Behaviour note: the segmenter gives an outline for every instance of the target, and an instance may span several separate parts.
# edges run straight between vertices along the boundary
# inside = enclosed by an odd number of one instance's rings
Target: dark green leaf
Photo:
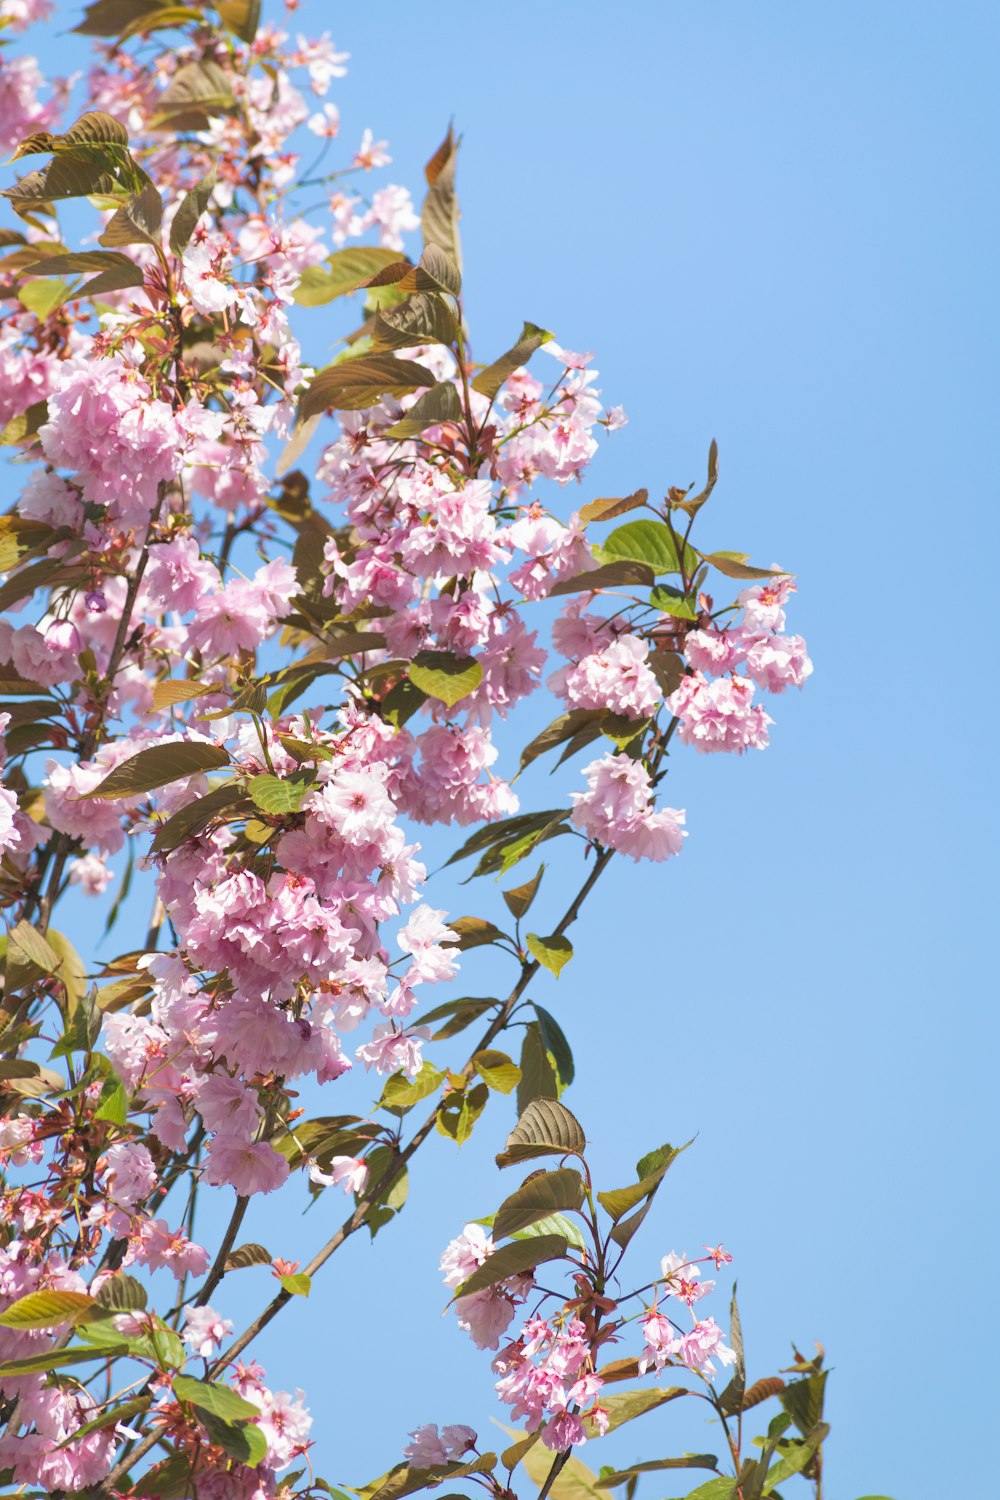
[[[597,1196],[600,1204],[616,1223],[638,1204],[655,1193],[659,1187],[665,1174],[679,1154],[688,1148],[689,1142],[685,1146],[675,1149],[667,1143],[642,1159],[637,1165],[637,1182],[623,1189],[599,1192]]]
[[[720,1397],[720,1406],[725,1413],[736,1413],[742,1410],[746,1384],[746,1369],[741,1324],[738,1311],[736,1287],[734,1283],[731,1301],[730,1345],[736,1355],[733,1376]]]
[[[626,1469],[603,1475],[597,1480],[597,1489],[610,1489],[619,1487],[633,1477],[649,1472],[688,1468],[717,1469],[718,1461],[716,1455],[700,1454],[687,1454],[679,1457],[657,1460],[633,1465]]]
[[[102,1283],[95,1299],[99,1305],[109,1311],[118,1312],[144,1310],[147,1304],[147,1291],[140,1282],[125,1273],[118,1273]]]
[[[503,1167],[547,1155],[584,1154],[586,1139],[580,1124],[568,1109],[556,1100],[537,1098],[530,1103],[507,1140],[504,1150],[496,1157],[498,1167]]]
[[[197,836],[204,831],[216,816],[244,799],[244,789],[238,782],[228,782],[185,805],[160,826],[153,843],[154,851],[160,853],[170,852],[189,838]]]
[[[536,1014],[545,1046],[552,1055],[560,1081],[565,1087],[574,1081],[575,1069],[571,1049],[567,1039],[561,1028],[551,1013],[536,1003],[531,1002]]]
[[[504,1279],[531,1271],[538,1265],[565,1256],[568,1244],[562,1235],[546,1235],[523,1240],[515,1240],[495,1250],[456,1290],[455,1297],[462,1297],[487,1288]]]
[[[634,585],[649,586],[653,584],[655,575],[652,568],[640,561],[626,559],[613,561],[556,583],[550,591],[550,597],[609,589],[626,588]]]
[[[526,365],[532,354],[543,344],[554,336],[548,331],[529,322],[525,322],[517,342],[499,358],[480,372],[472,382],[472,388],[477,392],[493,400],[506,380],[518,369]]]
[[[203,1409],[199,1409],[199,1418],[211,1441],[239,1463],[249,1467],[255,1467],[263,1461],[267,1454],[268,1448],[267,1440],[262,1428],[252,1421],[238,1422],[227,1421]]]
[[[521,1078],[517,1093],[517,1104],[519,1116],[523,1115],[529,1104],[537,1098],[558,1099],[561,1090],[559,1076],[546,1048],[539,1024],[529,1023],[525,1028],[520,1060]]]
[[[229,765],[230,757],[225,749],[207,742],[178,741],[154,745],[140,752],[111,771],[98,787],[80,800],[96,798],[117,798],[136,795],[188,776]]]
[[[562,1168],[533,1176],[505,1200],[495,1215],[492,1231],[495,1240],[510,1236],[548,1215],[564,1210],[578,1210],[583,1202],[583,1183],[579,1172],[571,1168]]]
[[[404,417],[394,423],[385,430],[384,436],[388,438],[407,439],[418,437],[427,429],[445,422],[461,422],[463,415],[461,400],[455,386],[450,383],[442,382],[420,396]]]
[[[217,168],[213,165],[205,175],[183,197],[171,223],[169,241],[172,252],[180,257],[187,247],[202,215],[208,209],[217,181]]]
[[[299,402],[299,421],[329,409],[357,410],[374,405],[386,394],[399,397],[424,387],[431,388],[437,383],[433,373],[416,361],[402,358],[390,353],[373,353],[362,355],[333,364],[317,372]]]
[[[240,1396],[229,1387],[177,1374],[172,1381],[173,1394],[176,1398],[225,1421],[247,1421],[261,1416],[261,1408]]]
[[[434,1032],[432,1040],[442,1040],[458,1034],[493,1007],[501,1004],[496,998],[486,997],[462,997],[455,1000],[446,1002],[421,1016],[421,1023],[431,1025],[444,1019],[447,1023]]]
[[[399,262],[399,252],[382,247],[352,246],[333,253],[323,265],[306,267],[294,296],[297,303],[307,307],[319,306],[358,289],[382,268]]]

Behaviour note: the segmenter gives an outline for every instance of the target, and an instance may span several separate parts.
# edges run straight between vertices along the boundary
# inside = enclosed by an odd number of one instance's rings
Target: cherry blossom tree
[[[314,1471],[308,1409],[290,1368],[269,1382],[251,1347],[273,1318],[301,1315],[314,1281],[358,1230],[399,1234],[411,1162],[490,1131],[502,1170],[530,1168],[518,1186],[484,1183],[481,1221],[442,1224],[442,1271],[459,1325],[487,1355],[512,1440],[499,1455],[447,1412],[372,1459],[388,1471],[353,1494],[391,1500],[442,1484],[568,1500],[638,1487],[646,1471],[695,1471],[692,1500],[759,1500],[790,1484],[822,1494],[824,1359],[794,1353],[789,1370],[749,1380],[735,1297],[701,1308],[732,1259],[722,1245],[644,1260],[624,1293],[622,1262],[681,1146],[656,1146],[623,1188],[596,1187],[584,1130],[564,1099],[575,1074],[571,1044],[556,1013],[526,992],[572,962],[571,928],[615,856],[661,864],[684,852],[683,769],[691,754],[764,750],[774,721],[765,704],[811,674],[804,641],[785,629],[794,576],[715,545],[701,515],[719,476],[713,441],[704,485],[584,499],[589,460],[627,419],[602,399],[591,360],[529,322],[504,352],[479,350],[464,306],[453,131],[428,160],[422,204],[386,177],[388,143],[347,129],[329,92],[348,62],[329,37],[306,38],[250,0],[188,6],[145,0],[91,0],[75,27],[95,48],[85,79],[46,81],[21,32],[50,15],[49,0],[0,0],[12,46],[0,55],[3,141],[17,163],[3,189],[0,424],[17,502],[0,520],[0,671],[4,690],[0,892],[9,917],[1,1017],[0,1468],[6,1492],[226,1500],[340,1494]],[[718,1419],[718,1450],[594,1472],[576,1452],[610,1430],[680,1400]],[[240,1234],[250,1203],[271,1194],[344,1201],[342,1222],[302,1267]],[[421,827],[463,828],[451,859],[502,884],[499,919],[440,910],[420,852]],[[74,887],[101,906],[124,951],[103,962],[60,929],[60,904]],[[500,998],[456,997],[463,952],[491,947],[515,975]],[[344,309],[341,352],[323,369],[305,364],[298,339],[311,308]],[[226,1317],[226,1279],[260,1267],[278,1279],[246,1328]],[[518,774],[543,756],[553,765],[554,806],[522,805]],[[555,891],[540,855],[558,837],[576,850],[576,885]],[[368,1072],[379,1097],[366,1114],[336,1113],[348,1073]],[[510,758],[523,700],[547,695],[551,721]],[[198,1242],[194,1207],[209,1194],[227,1207],[219,1243]],[[768,1401],[777,1409],[755,1449],[749,1414]],[[133,925],[136,892],[148,892],[149,922]]]

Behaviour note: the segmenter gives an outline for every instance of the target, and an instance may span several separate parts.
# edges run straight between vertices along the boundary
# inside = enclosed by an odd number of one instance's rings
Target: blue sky
[[[789,1341],[825,1343],[831,1365],[829,1500],[879,1493],[914,1500],[970,1492],[980,1471],[979,1361],[989,1348],[989,1303],[980,1291],[995,1235],[994,968],[987,949],[996,823],[987,759],[997,728],[985,605],[996,555],[995,63],[1000,17],[987,3],[702,4],[536,5],[333,8],[307,0],[298,14],[304,32],[330,25],[353,64],[336,91],[347,149],[367,124],[392,144],[391,178],[419,191],[420,169],[452,115],[460,132],[468,310],[480,358],[494,357],[530,317],[571,347],[595,349],[606,400],[624,404],[631,424],[604,448],[579,499],[700,479],[710,438],[719,440],[722,477],[699,538],[795,569],[800,585],[789,626],[807,635],[817,669],[805,692],[776,700],[771,750],[744,760],[674,756],[670,799],[687,809],[690,834],[682,859],[662,868],[614,867],[575,937],[575,962],[532,992],[559,1015],[576,1049],[579,1079],[565,1099],[587,1126],[603,1186],[625,1181],[636,1157],[664,1140],[699,1139],[674,1170],[629,1258],[643,1281],[664,1252],[722,1239],[734,1250],[752,1376],[788,1363]],[[447,1318],[435,1263],[443,1242],[507,1190],[491,1163],[512,1111],[496,1105],[464,1151],[433,1141],[418,1160],[406,1215],[371,1247],[359,1235],[259,1343],[273,1385],[306,1387],[316,1418],[321,1473],[357,1484],[388,1467],[415,1423],[465,1421],[486,1433],[495,1414],[489,1367]],[[582,1457],[618,1464],[706,1446],[707,1431],[672,1407]],[[292,1258],[322,1241],[337,1219],[326,1200],[301,1221],[265,1203],[247,1233]],[[228,1281],[218,1306],[237,1321],[267,1294],[265,1271]],[[436,888],[435,903],[497,917],[500,899],[492,885]],[[504,979],[480,953],[467,959],[468,993],[491,993]],[[554,870],[539,909],[558,916]],[[525,789],[546,806],[544,776]]]

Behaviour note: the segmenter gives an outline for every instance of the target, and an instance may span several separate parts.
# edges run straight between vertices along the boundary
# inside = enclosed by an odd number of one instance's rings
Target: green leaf
[[[146,129],[177,131],[209,129],[211,116],[233,114],[238,108],[229,74],[219,63],[209,58],[202,58],[197,61],[182,64],[173,75],[167,89],[156,96],[154,113],[146,122]]]
[[[822,1418],[827,1370],[790,1384],[777,1395],[781,1405],[791,1416],[798,1430],[806,1437]]]
[[[559,1211],[580,1209],[583,1201],[583,1183],[579,1172],[571,1168],[561,1168],[533,1176],[505,1200],[495,1215],[492,1232],[495,1239],[511,1236],[542,1218]]]
[[[568,1243],[562,1235],[554,1234],[513,1241],[495,1250],[461,1285],[455,1292],[456,1299],[487,1288],[504,1279],[531,1271],[538,1265],[565,1257]]]
[[[40,428],[48,420],[48,406],[47,399],[33,403],[24,411],[11,418],[0,432],[0,445],[11,446],[22,442],[26,438],[34,438]],[[2,560],[2,569],[6,572],[19,555],[16,551],[14,557],[8,560],[5,556]],[[5,518],[12,521],[21,518]]]
[[[701,507],[709,498],[714,488],[718,478],[718,447],[714,437],[709,450],[706,486],[696,495],[679,502],[677,508],[684,510],[689,516],[694,516]]]
[[[829,1434],[830,1429],[827,1423],[819,1423],[803,1442],[789,1442],[778,1447],[779,1461],[767,1472],[765,1489],[769,1492],[778,1484],[797,1473],[801,1473],[810,1463],[822,1443]]]
[[[517,342],[499,358],[480,372],[472,382],[472,388],[492,401],[506,380],[517,370],[525,366],[533,353],[542,345],[555,337],[552,333],[529,322],[525,322]]]
[[[388,1078],[383,1089],[380,1104],[395,1109],[406,1110],[436,1091],[444,1080],[444,1073],[428,1061],[424,1061],[415,1079],[409,1080],[404,1073],[397,1073]]]
[[[626,559],[605,563],[595,568],[556,583],[550,591],[549,598],[581,592],[592,592],[600,590],[627,587],[634,585],[652,586],[655,575],[653,569],[643,562]]]
[[[440,1134],[451,1137],[459,1147],[470,1137],[475,1124],[489,1102],[490,1089],[484,1081],[470,1088],[451,1090],[445,1094],[437,1114],[436,1127]]]
[[[691,1394],[686,1388],[680,1387],[653,1388],[630,1390],[602,1398],[600,1404],[608,1414],[609,1421],[608,1430],[612,1431],[641,1416],[681,1397]],[[588,1420],[584,1422],[591,1437],[598,1435],[593,1423]]]
[[[561,1091],[559,1075],[545,1045],[539,1023],[533,1022],[525,1027],[520,1060],[521,1078],[517,1093],[517,1104],[519,1116],[523,1115],[530,1103],[535,1099],[542,1098],[557,1100]]]
[[[579,1224],[560,1213],[553,1213],[516,1232],[511,1238],[518,1241],[552,1235],[558,1235],[565,1239],[569,1246],[582,1250],[587,1248],[587,1241]]]
[[[566,817],[565,809],[557,809],[529,814],[520,814],[485,825],[477,830],[445,863],[450,865],[463,858],[479,853],[497,844],[531,831],[544,829],[551,821]]]
[[[441,1020],[445,1020],[445,1025],[437,1029],[431,1039],[435,1041],[446,1039],[458,1034],[493,1007],[501,1003],[494,997],[462,997],[455,1000],[446,1002],[421,1015],[422,1024],[432,1025]]]
[[[406,413],[404,417],[392,424],[384,433],[385,438],[408,439],[420,436],[427,429],[447,422],[458,423],[463,419],[463,413],[461,399],[455,386],[450,383],[442,382],[423,394]]]
[[[457,657],[448,652],[432,651],[422,651],[409,664],[409,680],[429,697],[444,702],[449,708],[465,698],[479,686],[483,677],[483,667],[472,657]]]
[[[303,1272],[279,1276],[279,1282],[283,1289],[291,1295],[308,1297],[311,1290],[311,1277]]]
[[[25,308],[43,321],[67,300],[71,291],[70,284],[62,279],[27,281],[18,289],[17,298]]]
[[[673,617],[690,620],[697,620],[699,612],[697,601],[682,591],[664,584],[654,586],[650,596],[650,604],[655,608]]]
[[[153,842],[153,851],[159,853],[168,853],[181,845],[186,839],[196,837],[205,830],[215,817],[244,800],[244,789],[238,782],[230,781],[213,789],[205,795],[186,804],[161,825]]]
[[[211,1441],[240,1463],[248,1467],[256,1467],[267,1455],[268,1446],[266,1437],[260,1426],[253,1422],[234,1422],[226,1421],[200,1408],[199,1417]]]
[[[740,1317],[738,1311],[736,1286],[734,1282],[730,1310],[730,1345],[736,1355],[733,1375],[719,1399],[721,1409],[726,1413],[737,1413],[742,1411],[746,1385],[746,1373],[744,1349]]]
[[[176,1375],[172,1383],[173,1394],[179,1400],[227,1421],[249,1420],[260,1417],[261,1411],[258,1406],[243,1398],[230,1388],[225,1386],[187,1376]]]
[[[474,1054],[473,1062],[482,1079],[492,1090],[509,1095],[521,1080],[521,1070],[506,1053],[493,1049],[485,1049]]]
[[[441,290],[457,298],[461,291],[461,274],[455,259],[445,248],[433,243],[428,243],[423,250],[419,261],[420,269],[433,278]]]
[[[94,1299],[87,1294],[70,1291],[44,1290],[29,1293],[19,1299],[0,1315],[0,1326],[16,1329],[39,1329],[56,1327],[66,1323],[73,1324],[92,1316],[95,1306]]]
[[[597,1489],[615,1489],[640,1474],[657,1471],[690,1468],[716,1469],[718,1462],[716,1455],[700,1454],[687,1454],[679,1457],[650,1461],[633,1465],[626,1469],[603,1475],[597,1480]]]
[[[543,754],[559,745],[575,739],[583,731],[592,728],[594,732],[592,738],[596,739],[603,714],[602,710],[574,709],[560,715],[530,741],[521,752],[518,774]]]
[[[414,348],[430,344],[439,344],[449,348],[456,343],[459,331],[455,318],[443,297],[438,292],[417,292],[405,298],[399,305],[376,312],[373,325],[373,346],[376,350]],[[388,290],[400,290],[406,281],[398,283],[395,289],[383,289],[378,295],[385,295]],[[456,390],[453,385],[442,383],[441,391]],[[452,421],[459,418],[448,416]]]
[[[382,268],[399,262],[399,252],[382,247],[352,246],[333,253],[324,264],[305,268],[299,285],[294,294],[295,303],[308,307],[320,306],[357,290]]]
[[[171,252],[180,257],[189,244],[200,218],[208,209],[217,181],[217,169],[214,165],[183,197],[171,223],[169,241]]]
[[[159,249],[160,231],[162,225],[163,205],[160,193],[151,181],[126,204],[121,205],[115,212],[99,237],[99,243],[111,247],[139,243],[150,244]],[[98,290],[91,282],[84,291],[88,293]]]
[[[311,787],[312,773],[295,772],[288,779],[265,773],[251,777],[247,784],[247,790],[256,807],[268,814],[275,815],[285,815],[299,812],[303,802]]]
[[[737,1479],[727,1476],[712,1480],[694,1490],[687,1496],[687,1500],[734,1500],[737,1490]]]
[[[640,519],[616,528],[607,538],[599,549],[599,561],[605,564],[620,562],[637,562],[648,567],[657,575],[681,572],[681,564],[678,546],[679,541],[662,522],[651,519]],[[692,576],[698,565],[698,556],[689,545],[684,553],[686,575]]]
[[[13,956],[19,956],[20,961],[34,967],[47,974],[53,973],[60,967],[61,959],[43,935],[36,930],[28,921],[20,920],[8,935],[8,951],[7,962],[9,967]]]
[[[124,1273],[118,1273],[102,1283],[95,1300],[104,1310],[118,1312],[144,1310],[147,1304],[147,1295],[145,1287],[137,1280]]]
[[[0,1379],[47,1372],[89,1361],[115,1358],[128,1352],[127,1341],[120,1340],[113,1344],[108,1344],[100,1348],[86,1347],[70,1347],[59,1350],[50,1350],[24,1356],[19,1359],[0,1364]]]
[[[764,569],[748,565],[747,560],[748,554],[736,552],[719,551],[701,554],[704,561],[729,578],[740,580],[761,580],[770,578],[791,576],[785,571],[774,567]]]
[[[527,913],[537,894],[545,868],[544,862],[539,868],[536,874],[532,879],[520,886],[501,893],[508,909],[518,921]]]
[[[602,1500],[602,1492],[597,1489],[597,1475],[578,1458],[570,1458],[563,1466],[549,1489],[549,1496],[554,1500]],[[542,1445],[530,1448],[523,1455],[521,1461],[533,1483],[540,1488],[545,1484],[554,1464],[559,1456]]]
[[[597,1193],[598,1200],[616,1224],[637,1204],[656,1193],[666,1172],[676,1159],[692,1142],[688,1143],[679,1149],[665,1144],[642,1159],[637,1165],[638,1182],[622,1189]]]
[[[94,1118],[124,1127],[127,1121],[129,1097],[122,1080],[112,1071],[104,1082],[98,1105],[94,1113]]]
[[[421,388],[432,388],[437,382],[431,371],[416,361],[402,358],[390,353],[370,353],[334,363],[317,372],[307,389],[299,399],[299,422],[330,408],[335,409],[358,410],[375,405],[386,394],[399,397]]]
[[[648,497],[648,492],[644,487],[625,497],[599,498],[587,503],[580,509],[579,516],[584,526],[594,522],[606,521],[646,504]]]
[[[43,258],[33,263],[29,269],[31,275],[39,277],[86,275],[92,272],[97,273],[92,280],[74,292],[73,296],[77,298],[144,284],[144,272],[127,255],[109,250],[61,254]],[[21,289],[26,292],[33,290],[33,283]],[[59,286],[65,287],[65,283],[60,281]]]
[[[87,793],[80,800],[134,796],[168,783],[205,771],[230,765],[230,758],[226,749],[206,742],[178,741],[155,745],[143,750],[111,771],[94,791]]]
[[[573,946],[567,938],[558,934],[544,937],[529,932],[526,939],[527,948],[538,962],[558,978],[562,970],[573,956]]]
[[[572,1083],[575,1077],[575,1067],[571,1049],[566,1037],[553,1015],[535,1002],[531,1002],[537,1018],[546,1049],[551,1053],[561,1082],[564,1086]]]
[[[217,9],[224,26],[241,40],[249,45],[254,41],[260,22],[261,0],[217,0]]]
[[[584,1132],[573,1114],[557,1100],[538,1098],[530,1103],[509,1136],[504,1149],[496,1158],[498,1166],[503,1167],[547,1155],[583,1154],[587,1143]]]

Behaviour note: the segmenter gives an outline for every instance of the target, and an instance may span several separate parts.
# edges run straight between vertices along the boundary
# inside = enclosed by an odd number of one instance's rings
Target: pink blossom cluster
[[[643,763],[624,754],[608,754],[587,766],[584,772],[588,785],[588,791],[572,793],[572,823],[589,838],[638,860],[644,858],[662,861],[681,852],[685,836],[685,811],[669,808],[655,809],[651,797],[651,778]]]

